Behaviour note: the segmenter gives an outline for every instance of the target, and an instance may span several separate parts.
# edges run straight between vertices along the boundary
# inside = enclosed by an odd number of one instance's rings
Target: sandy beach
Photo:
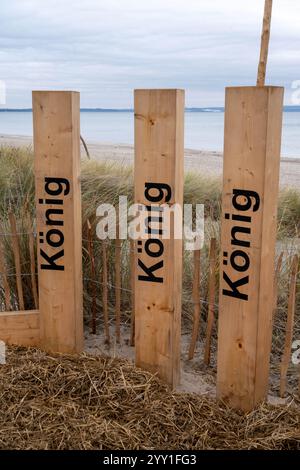
[[[185,149],[185,171],[197,171],[209,175],[222,177],[222,163],[223,157],[221,152],[199,150]],[[124,144],[115,144],[92,142],[86,141],[91,157],[101,161],[120,162],[129,165],[133,163],[134,150],[132,145]],[[300,158],[282,158],[280,172],[280,186],[288,186],[300,189]],[[6,135],[0,134],[0,145],[8,145],[17,147],[28,146],[32,146],[32,137],[28,137],[15,135]],[[82,146],[81,151],[83,156],[86,154]]]

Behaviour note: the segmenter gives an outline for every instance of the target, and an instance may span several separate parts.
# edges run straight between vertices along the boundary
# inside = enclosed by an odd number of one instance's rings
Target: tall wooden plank
[[[169,239],[163,239],[161,234],[153,234],[151,218],[157,216],[157,212],[150,211],[146,214],[150,217],[150,234],[144,234],[135,244],[135,289],[136,365],[156,373],[171,386],[175,386],[180,380],[180,333],[182,277],[182,240],[174,238],[174,226],[171,227]],[[135,202],[149,206],[165,204],[171,206],[175,203],[182,204],[183,200],[184,110],[184,90],[135,90]]]
[[[41,329],[41,346],[49,351],[72,353],[83,351],[82,270],[82,246],[80,171],[80,121],[79,92],[61,92],[35,91],[33,95],[33,113],[36,193],[39,284],[39,301]]]
[[[275,250],[277,205],[282,117],[283,88],[275,87],[241,87],[226,89],[223,191],[219,317],[218,361],[217,393],[219,397],[227,401],[234,407],[249,410],[266,397],[268,385],[269,363],[272,329],[273,293],[274,285],[273,281]]]

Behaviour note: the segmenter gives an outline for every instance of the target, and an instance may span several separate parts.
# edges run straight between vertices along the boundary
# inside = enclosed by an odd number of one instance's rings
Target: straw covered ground
[[[277,406],[263,405],[257,410],[246,415],[229,409],[224,404],[196,395],[170,392],[167,387],[154,376],[138,369],[125,360],[83,355],[79,357],[63,356],[50,356],[40,350],[10,347],[7,353],[7,364],[0,366],[0,449],[178,449],[300,449],[300,409],[294,401],[290,406]]]

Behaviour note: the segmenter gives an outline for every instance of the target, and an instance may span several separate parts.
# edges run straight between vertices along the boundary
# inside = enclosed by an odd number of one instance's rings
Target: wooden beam
[[[135,242],[135,285],[136,365],[156,373],[171,386],[175,386],[179,381],[180,373],[180,333],[181,311],[182,269],[182,240],[174,238],[174,227],[171,227],[170,239],[163,239],[159,232],[156,236],[148,217],[155,217],[154,212],[148,212],[146,218],[151,226],[144,226],[145,233]],[[135,202],[146,206],[177,203],[182,205],[183,196],[184,114],[184,90],[135,90]]]
[[[1,340],[8,344],[28,347],[33,346],[38,347],[40,344],[40,329],[39,320],[40,316],[38,310],[34,310],[30,311],[4,312],[0,312],[0,340]]]
[[[82,237],[81,214],[80,169],[80,119],[79,92],[60,92],[38,91],[33,93],[33,113],[36,193],[39,285],[39,304],[41,315],[41,346],[52,352],[73,353],[83,351],[82,269]]]
[[[280,154],[282,119],[283,87],[235,87],[226,89],[222,219],[219,318],[217,393],[219,398],[227,401],[234,407],[249,410],[266,398],[268,386],[269,363],[272,329],[273,296],[274,290],[273,275],[274,269]]]

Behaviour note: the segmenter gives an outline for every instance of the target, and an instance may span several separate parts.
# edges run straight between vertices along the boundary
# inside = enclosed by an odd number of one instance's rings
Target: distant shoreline
[[[98,112],[102,113],[109,112],[117,112],[132,113],[135,111],[131,108],[119,108],[121,109],[115,108],[81,108],[79,112]],[[224,113],[224,107],[186,107],[184,112],[214,113]],[[0,112],[32,112],[32,108],[0,108]],[[300,106],[287,105],[283,107],[283,112],[300,112]]]
[[[202,150],[185,149],[185,171],[199,172],[209,176],[221,178],[223,169],[223,152]],[[133,165],[134,151],[133,145],[125,144],[118,144],[89,141],[87,140],[88,149],[92,157],[100,161],[105,161],[125,164],[126,165]],[[282,158],[280,172],[280,187],[291,187],[299,190],[300,186],[300,158]],[[12,135],[8,135],[0,134],[0,146],[28,147],[33,145],[32,137],[28,136]],[[81,150],[82,156],[86,155],[83,148]]]

